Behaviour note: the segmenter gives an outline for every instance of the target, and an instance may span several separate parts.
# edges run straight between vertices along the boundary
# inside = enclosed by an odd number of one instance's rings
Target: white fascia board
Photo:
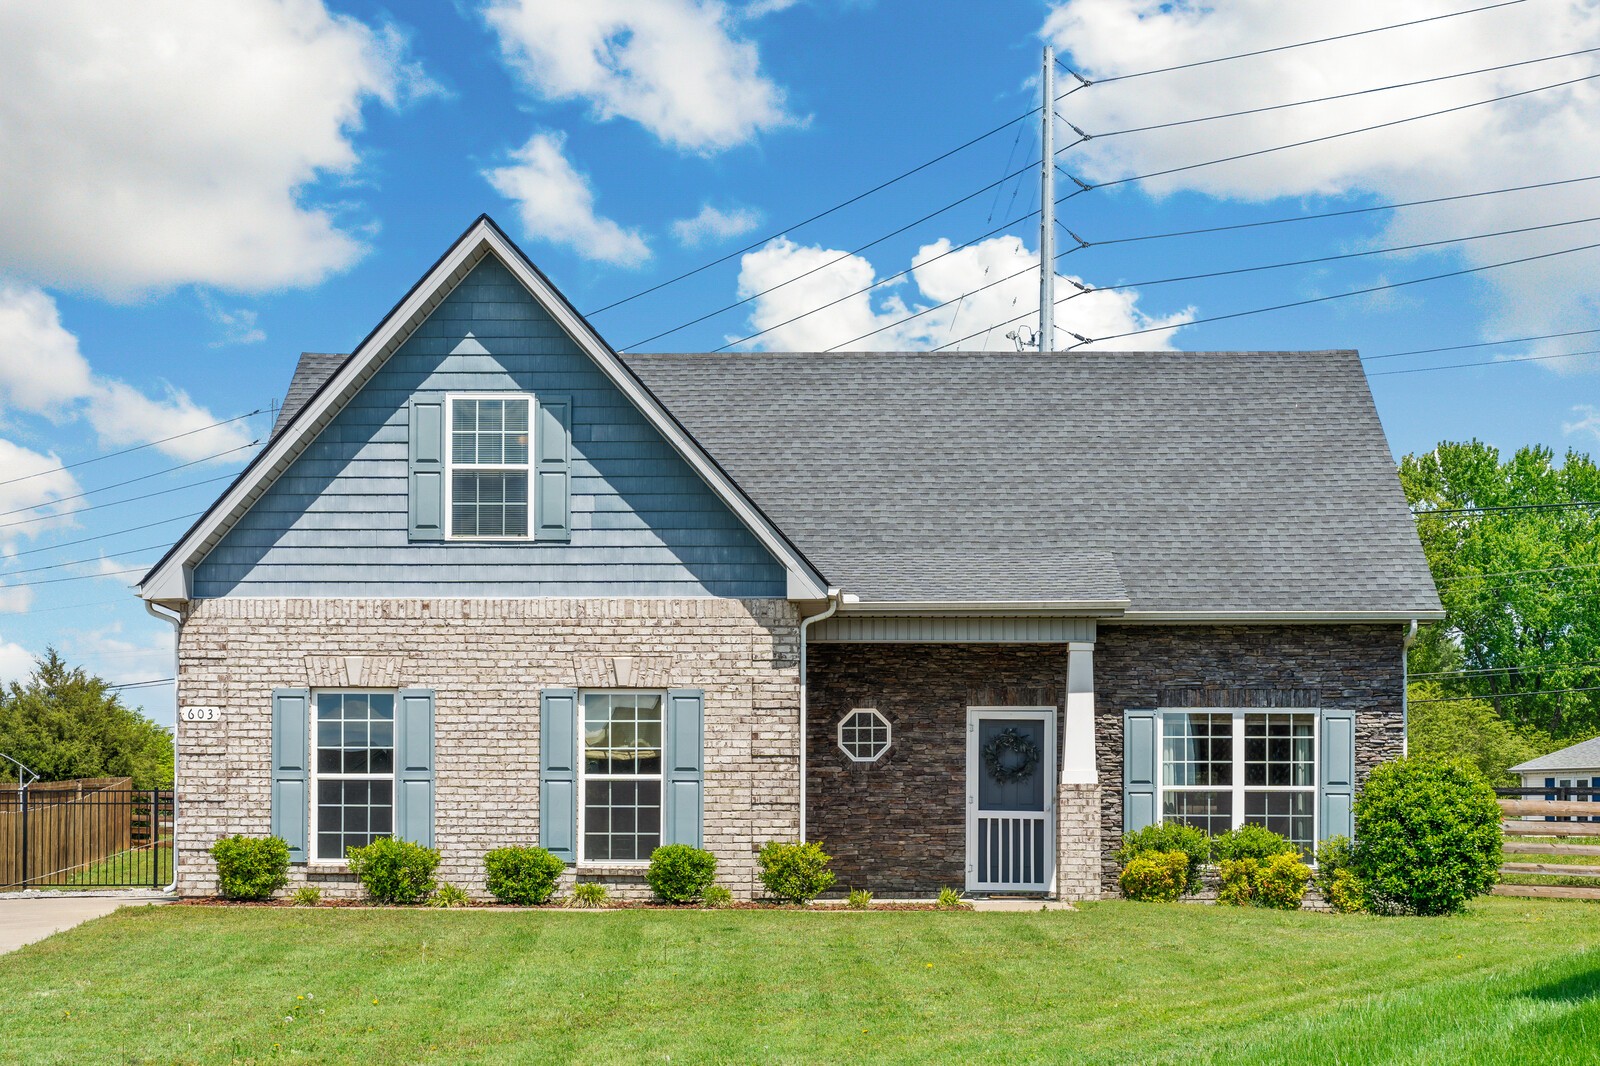
[[[1128,611],[1119,621],[1134,623],[1210,624],[1231,623],[1364,623],[1424,621],[1437,621],[1446,618],[1443,610],[1403,610],[1394,611]]]
[[[1066,615],[1121,616],[1130,600],[1084,601],[858,601],[846,598],[840,613],[949,616],[984,615],[1023,616],[1028,615]]]
[[[259,457],[248,474],[233,485],[160,565],[139,584],[139,595],[146,600],[172,602],[179,589],[189,599],[188,572],[320,432],[355,392],[485,255],[493,252],[604,372],[789,572],[789,599],[825,599],[826,585],[815,571],[621,363],[616,355],[487,219],[477,221],[294,418],[285,432]]]

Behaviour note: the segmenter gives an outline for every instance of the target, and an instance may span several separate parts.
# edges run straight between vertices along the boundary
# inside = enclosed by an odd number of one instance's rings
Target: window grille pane
[[[863,762],[877,761],[887,751],[890,741],[890,724],[880,713],[871,709],[863,709],[850,712],[842,721],[839,730],[839,745],[854,761]]]
[[[345,780],[321,780],[318,787],[317,832],[317,859],[343,859],[349,847],[362,847],[379,837],[392,833],[392,785],[390,781]]]
[[[455,536],[510,537],[526,536],[528,528],[528,474],[521,472],[469,472],[457,470],[452,476],[452,531]]]
[[[1163,822],[1188,825],[1212,835],[1228,831],[1232,826],[1233,798],[1230,791],[1165,791],[1163,795]]]
[[[1168,787],[1197,786],[1227,786],[1232,784],[1233,759],[1232,716],[1227,714],[1171,712],[1163,715],[1163,785]]]
[[[641,694],[595,694],[585,696],[584,749],[585,772],[592,775],[637,774],[660,775],[662,768],[662,700],[659,695]]]
[[[1315,793],[1313,789],[1301,791],[1245,792],[1245,819],[1246,824],[1258,824],[1291,840],[1308,857],[1314,849],[1314,817]]]
[[[1260,713],[1245,715],[1245,752],[1244,783],[1248,786],[1315,787],[1314,753],[1314,716],[1306,713]]]
[[[319,777],[316,790],[317,829],[315,847],[318,859],[343,859],[351,846],[361,846],[392,832],[393,779],[350,779],[333,775],[393,773],[393,694],[318,693],[315,764]]]
[[[659,780],[598,779],[591,777],[585,782],[585,813],[584,858],[591,861],[631,861],[648,859],[651,852],[660,845],[660,818],[661,784]]]

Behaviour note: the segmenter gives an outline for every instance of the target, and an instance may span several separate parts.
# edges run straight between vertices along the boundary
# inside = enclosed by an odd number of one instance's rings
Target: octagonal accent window
[[[838,746],[853,762],[864,763],[874,762],[882,757],[890,745],[891,729],[889,721],[877,711],[872,709],[855,709],[842,718],[838,727]]]

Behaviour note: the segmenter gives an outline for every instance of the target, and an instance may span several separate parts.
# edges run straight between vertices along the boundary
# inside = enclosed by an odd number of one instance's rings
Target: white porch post
[[[1098,781],[1095,753],[1093,662],[1093,643],[1071,642],[1068,646],[1068,669],[1061,771],[1061,785],[1097,785]]]
[[[1101,792],[1098,781],[1094,709],[1093,642],[1070,642],[1064,710],[1063,739],[1057,809],[1058,832],[1056,896],[1063,899],[1094,899],[1102,895],[1101,816]]]

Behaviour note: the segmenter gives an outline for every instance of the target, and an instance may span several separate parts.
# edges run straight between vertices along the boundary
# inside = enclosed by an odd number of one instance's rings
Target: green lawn
[[[36,1063],[131,1062],[669,1062],[1510,1063],[1592,1063],[1600,1046],[1600,910],[1590,904],[1487,898],[1456,919],[1396,919],[1106,902],[1073,913],[529,912],[406,910],[132,908],[20,950],[0,963],[0,1061]]]

